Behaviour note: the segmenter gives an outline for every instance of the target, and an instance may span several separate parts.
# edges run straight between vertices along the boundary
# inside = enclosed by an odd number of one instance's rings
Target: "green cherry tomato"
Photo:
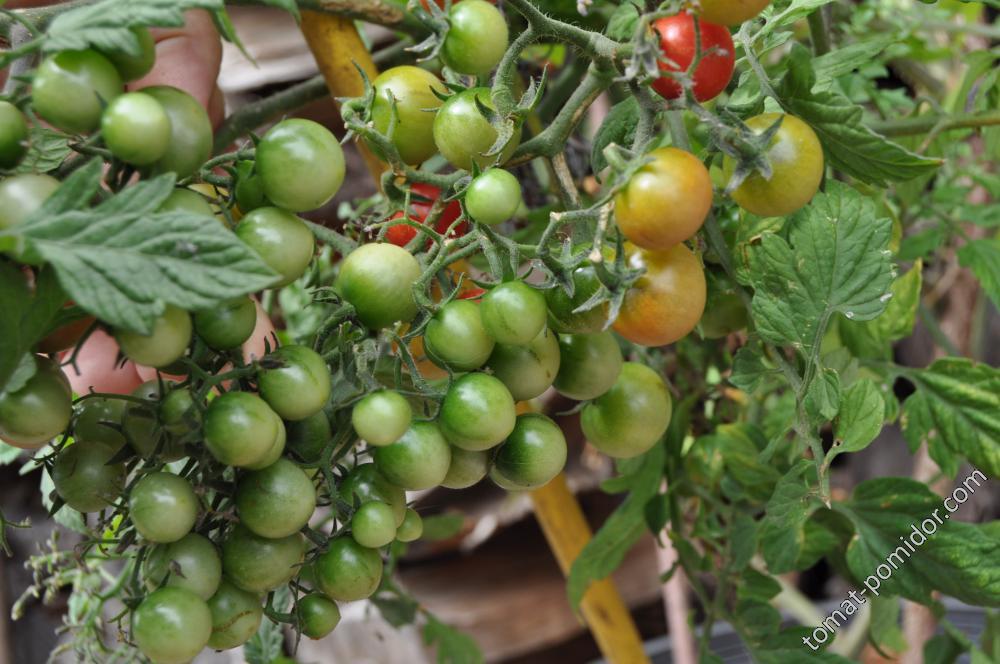
[[[111,447],[116,451],[126,444],[126,439],[116,426],[121,426],[124,416],[127,402],[122,399],[99,397],[93,397],[78,401],[77,412],[73,427],[73,437],[78,442],[100,442]]]
[[[297,533],[278,539],[265,538],[254,534],[242,525],[236,525],[222,544],[222,563],[224,576],[241,588],[250,592],[261,593],[275,589],[295,576],[298,572],[305,553],[305,540],[301,534]]]
[[[373,462],[356,466],[342,480],[339,485],[340,497],[350,505],[361,504],[369,501],[376,500],[389,504],[393,509],[397,526],[403,521],[406,505],[405,490],[391,483],[378,469]]]
[[[211,615],[211,635],[208,642],[209,647],[216,650],[225,650],[235,648],[247,642],[258,632],[263,616],[263,607],[260,597],[254,593],[240,588],[227,580],[223,580],[217,591],[207,602]]]
[[[345,174],[345,164],[343,152],[335,136],[327,129],[314,121],[295,118],[281,121],[269,130],[259,142],[256,149],[256,168],[260,176],[265,196],[277,206],[295,212],[312,210],[320,207],[329,201],[341,187]]]
[[[487,450],[476,451],[466,450],[453,446],[451,450],[451,459],[448,472],[440,485],[446,488],[453,489],[461,489],[470,487],[482,480],[489,471],[490,463],[490,454]]]
[[[119,50],[107,50],[102,52],[115,67],[124,81],[132,81],[141,78],[151,71],[155,62],[155,42],[149,29],[145,27],[134,27],[130,29],[137,39],[139,48],[137,53],[130,53]]]
[[[255,463],[269,453],[283,426],[280,419],[260,397],[246,392],[227,392],[212,401],[206,411],[204,426],[204,442],[210,453],[223,464],[244,467]]]
[[[72,414],[71,393],[65,378],[60,370],[47,368],[40,362],[35,374],[17,391],[0,393],[0,438],[12,445],[24,449],[38,449],[67,428]]]
[[[395,539],[397,526],[395,520],[395,515],[392,507],[385,503],[377,501],[371,501],[360,505],[351,520],[351,534],[357,543],[368,548],[377,548],[387,545]]]
[[[252,334],[256,326],[257,315],[254,302],[250,297],[242,296],[223,302],[212,309],[195,312],[193,317],[194,331],[208,346],[216,350],[232,350],[241,346]]]
[[[442,307],[428,323],[424,336],[424,347],[429,359],[441,368],[448,368],[457,372],[469,371],[479,368],[486,362],[494,348],[494,339],[485,329],[480,313],[479,305],[467,300],[453,300]]]
[[[138,532],[148,541],[158,543],[168,543],[177,541],[189,533],[195,522],[200,508],[200,503],[190,483],[185,478],[166,472],[156,472],[144,476],[136,482],[129,495],[129,514]]]
[[[0,101],[0,168],[7,169],[15,167],[27,151],[28,127],[24,114],[14,105],[6,101]]]
[[[199,426],[200,415],[195,406],[191,391],[187,388],[177,388],[168,392],[161,402],[159,412],[161,425],[169,434],[182,435]]]
[[[22,174],[5,178],[0,184],[0,231],[21,223],[40,207],[44,202],[60,185],[59,181],[49,175],[35,174]]]
[[[611,331],[594,334],[560,335],[559,343],[561,361],[559,370],[553,386],[560,394],[579,401],[593,399],[607,392],[615,383],[621,371],[623,360],[620,348]]]
[[[286,446],[297,458],[306,463],[314,463],[320,460],[321,456],[332,436],[332,429],[328,418],[325,412],[320,411],[302,420],[286,423],[285,427],[287,438]]]
[[[760,216],[785,216],[793,213],[808,203],[818,190],[824,171],[823,149],[817,137],[809,125],[797,117],[778,113],[765,113],[746,120],[747,126],[757,134],[761,134],[781,118],[781,125],[772,138],[768,148],[767,156],[772,168],[772,176],[767,180],[759,172],[753,172],[732,193],[732,198],[741,208]],[[735,161],[727,155],[722,163],[727,182],[735,169]]]
[[[179,187],[174,189],[171,193],[158,209],[159,212],[176,211],[184,211],[204,216],[211,217],[215,215],[215,211],[205,196],[193,190],[183,187]]]
[[[301,633],[311,639],[319,639],[323,638],[332,632],[340,622],[341,615],[338,606],[332,601],[326,597],[317,593],[313,593],[301,598],[298,602],[297,609]]]
[[[185,456],[184,449],[168,436],[165,436],[166,429],[160,426],[159,416],[163,400],[158,379],[144,382],[132,392],[132,396],[151,402],[160,402],[159,406],[151,404],[141,404],[130,402],[126,405],[122,425],[126,438],[141,457],[149,459],[156,455],[160,460],[167,461],[177,460]]]
[[[480,75],[489,73],[500,61],[507,49],[509,41],[508,27],[502,14],[494,5],[484,0],[465,0],[462,2],[453,4],[448,16],[449,28],[442,47],[441,56],[447,66],[461,74]]]
[[[147,165],[155,162],[164,156],[168,148],[171,135],[171,124],[166,112],[161,104],[154,98],[141,92],[130,92],[115,98],[104,111],[101,121],[102,138],[113,155],[124,162],[136,165]]]
[[[285,345],[266,356],[261,364],[263,368],[258,375],[259,390],[262,397],[281,418],[288,420],[300,420],[319,412],[328,401],[331,391],[332,380],[329,368],[321,356],[309,347],[298,345]]]
[[[525,489],[533,489],[545,485],[564,468],[567,457],[567,448],[564,436],[558,425],[551,419],[541,414],[529,413],[518,416],[516,425],[512,433],[497,451],[494,460],[494,470],[511,483]]]
[[[700,229],[712,205],[712,185],[708,171],[700,160],[689,152],[673,147],[655,149],[646,156],[652,160],[640,168],[614,197],[614,215],[619,228],[625,237],[639,247],[655,250],[665,250],[688,239]]]
[[[489,474],[491,481],[497,486],[507,491],[514,492],[525,491],[525,488],[513,482],[500,473],[496,467],[491,467]]]
[[[490,168],[472,180],[465,193],[465,205],[470,216],[479,223],[490,225],[496,225],[513,217],[523,202],[520,183],[513,174],[500,168]]]
[[[141,652],[156,664],[185,664],[194,658],[208,643],[212,629],[212,616],[206,602],[190,591],[173,587],[164,587],[148,595],[132,614],[132,637]]]
[[[96,442],[77,442],[64,448],[59,452],[52,470],[52,479],[57,493],[71,508],[81,512],[97,512],[110,506],[121,495],[125,482],[125,469],[122,463],[108,464],[115,454],[114,449],[102,443]]]
[[[160,103],[170,119],[171,130],[169,146],[164,156],[151,166],[154,173],[174,172],[179,180],[192,175],[211,156],[213,141],[212,125],[206,111],[196,99],[182,90],[168,86],[154,86],[141,89],[143,93],[152,96]]]
[[[471,171],[474,161],[482,170],[498,162],[502,164],[508,160],[520,142],[521,130],[517,126],[512,137],[499,155],[487,156],[483,154],[490,150],[497,138],[497,132],[479,110],[475,99],[488,108],[494,109],[489,88],[473,88],[455,94],[446,101],[437,112],[433,125],[433,134],[435,143],[440,153],[455,167]]]
[[[720,293],[709,298],[699,324],[703,337],[707,339],[718,339],[745,328],[747,324],[747,310],[741,298],[734,293]]]
[[[403,248],[388,243],[372,243],[360,246],[348,255],[341,266],[337,284],[343,297],[355,307],[359,320],[366,326],[373,329],[388,327],[396,322],[409,322],[416,316],[417,308],[411,289],[421,274],[421,268],[416,259]]]
[[[449,443],[460,448],[473,451],[489,449],[503,441],[513,430],[516,417],[514,399],[500,380],[484,373],[470,373],[452,383],[443,401],[439,414],[441,430]]]
[[[385,446],[397,441],[408,429],[412,420],[412,410],[408,401],[397,392],[389,390],[381,390],[367,395],[353,407],[351,417],[352,425],[359,436],[369,444],[375,446]]]
[[[235,230],[236,235],[246,244],[257,253],[266,264],[279,275],[280,279],[270,287],[276,288],[288,285],[303,275],[313,256],[315,248],[315,241],[312,233],[303,220],[290,212],[276,207],[261,207],[250,212],[241,219]]]
[[[419,539],[423,533],[423,521],[419,514],[411,508],[407,508],[405,517],[396,532],[396,540],[403,542],[410,542]]]
[[[194,593],[204,600],[208,600],[218,590],[222,576],[221,560],[215,545],[207,538],[196,533],[190,533],[175,542],[157,545],[151,548],[143,563],[142,571],[148,588],[154,590],[164,584],[169,587],[178,587]]]
[[[275,414],[273,416],[276,421],[278,433],[275,439],[263,456],[244,467],[250,470],[261,470],[270,466],[276,462],[282,455],[286,446],[287,438],[286,428],[282,419]]]
[[[546,302],[549,310],[550,326],[559,333],[578,334],[588,334],[601,332],[606,324],[609,313],[609,303],[605,302],[597,306],[581,311],[575,311],[581,306],[588,302],[601,287],[601,282],[597,276],[594,266],[586,264],[574,270],[572,279],[574,286],[572,297],[559,285],[544,291]]]
[[[382,577],[383,563],[377,550],[365,547],[359,544],[350,536],[342,535],[331,540],[326,551],[316,559],[315,570],[318,584],[321,591],[331,599],[339,601],[353,601],[363,599],[372,595],[378,587]]]
[[[434,112],[443,103],[432,91],[447,94],[448,90],[434,74],[418,67],[410,66],[398,66],[383,72],[373,82],[375,96],[371,113],[375,129],[386,136],[394,122],[392,141],[403,161],[408,164],[415,165],[423,163],[437,152],[433,137]],[[395,121],[393,117],[393,105],[395,105]]]
[[[487,363],[493,373],[508,389],[515,401],[522,401],[534,398],[540,395],[551,386],[559,370],[560,362],[559,344],[556,335],[546,328],[544,328],[532,341],[525,345],[497,344]]]
[[[294,463],[286,459],[279,459],[273,464],[261,470],[248,473],[239,482],[235,496],[237,512],[242,524],[257,535],[274,539],[288,536],[299,531],[308,521],[316,508],[316,491],[308,475]]]
[[[616,458],[630,458],[646,452],[663,436],[670,422],[672,406],[670,396],[662,379],[654,370],[642,364],[628,362],[623,365],[619,377],[611,389],[584,407],[581,414],[581,425],[586,439],[603,453]]]
[[[122,93],[123,84],[119,73],[108,59],[96,51],[90,49],[78,51],[63,51],[47,57],[37,68],[32,83],[32,107],[41,117],[57,128],[73,134],[91,132],[99,127],[104,106]]]
[[[191,317],[186,311],[172,305],[167,305],[162,315],[155,320],[150,335],[124,330],[116,331],[116,338],[123,353],[137,364],[159,368],[165,367],[182,357],[191,341],[192,329]]]
[[[412,423],[409,429],[395,442],[389,445],[376,448],[373,453],[373,459],[380,472],[389,482],[406,490],[418,490],[432,488],[439,485],[447,473],[450,461],[450,448],[436,423],[427,421],[418,421]]]
[[[499,344],[528,344],[545,328],[547,309],[543,293],[521,281],[511,281],[500,284],[485,294],[479,306],[484,326]]]

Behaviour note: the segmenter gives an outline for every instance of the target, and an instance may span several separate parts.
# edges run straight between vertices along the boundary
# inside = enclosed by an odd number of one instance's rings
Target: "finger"
[[[120,367],[117,363],[119,348],[114,338],[101,330],[95,330],[87,339],[80,349],[74,366],[68,365],[64,367],[64,372],[69,380],[73,391],[82,395],[92,391],[106,393],[129,393],[142,382],[136,371],[135,365],[131,361],[127,361]],[[67,358],[72,351],[68,351],[63,354],[63,359]]]

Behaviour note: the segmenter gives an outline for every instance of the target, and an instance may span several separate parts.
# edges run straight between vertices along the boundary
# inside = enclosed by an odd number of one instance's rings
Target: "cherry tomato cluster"
[[[229,649],[248,641],[270,609],[268,593],[288,583],[294,592],[294,613],[282,618],[310,638],[322,638],[339,622],[338,603],[368,598],[380,587],[385,546],[421,537],[421,517],[407,505],[406,490],[468,487],[487,477],[506,490],[538,489],[567,464],[567,442],[557,422],[523,405],[550,390],[578,402],[585,439],[610,457],[629,458],[644,453],[662,438],[671,420],[672,400],[659,372],[625,358],[632,345],[661,346],[681,340],[701,322],[703,335],[714,339],[746,323],[740,300],[706,312],[706,275],[699,255],[689,245],[713,208],[713,183],[701,159],[675,146],[652,149],[609,199],[620,255],[606,245],[570,271],[571,287],[526,276],[471,274],[484,287],[426,298],[428,264],[472,233],[498,233],[524,209],[520,182],[504,165],[521,143],[519,123],[504,145],[484,111],[496,110],[489,87],[448,85],[427,69],[399,65],[373,79],[364,120],[383,141],[365,135],[375,153],[407,170],[439,155],[455,169],[470,172],[448,191],[423,181],[394,178],[376,241],[365,241],[339,258],[335,280],[321,284],[344,309],[354,339],[377,343],[385,355],[411,355],[398,380],[352,385],[325,347],[267,342],[265,354],[244,352],[253,335],[266,336],[258,303],[248,294],[196,312],[166,305],[148,333],[109,328],[122,357],[156,376],[127,394],[74,394],[55,356],[105,324],[84,315],[36,346],[35,372],[20,388],[0,394],[0,438],[32,451],[59,440],[42,458],[61,504],[84,513],[98,513],[108,547],[133,554],[147,594],[131,598],[131,640],[154,662],[187,662],[204,648]],[[30,105],[42,120],[69,134],[90,134],[130,176],[174,172],[180,180],[199,175],[212,151],[212,128],[206,111],[186,92],[163,86],[124,92],[124,85],[151,70],[154,50],[149,30],[139,29],[140,57],[92,50],[59,52],[44,59],[34,75]],[[319,209],[334,197],[346,177],[343,151],[331,131],[307,119],[286,119],[276,124],[231,163],[232,197],[202,183],[176,189],[160,208],[220,220],[274,272],[274,289],[290,285],[304,276],[317,253],[313,230],[297,213]],[[700,103],[721,94],[733,76],[734,46],[727,27],[756,15],[767,2],[702,1],[700,18],[686,12],[654,21],[664,57],[652,88],[669,101],[690,93]],[[767,113],[746,121],[751,132],[774,131],[766,148],[771,177],[752,172],[731,194],[737,205],[758,216],[790,215],[813,198],[823,173],[822,149],[809,126],[793,116]],[[498,65],[508,46],[508,26],[502,12],[485,0],[451,3],[439,55],[452,73],[484,77]],[[60,186],[48,175],[25,174],[0,181],[0,230],[20,224]],[[17,106],[0,101],[0,168],[10,169],[23,158],[29,123]],[[638,275],[615,307],[600,296],[608,287],[603,263],[616,258]],[[731,177],[738,165],[726,156],[722,172]]]

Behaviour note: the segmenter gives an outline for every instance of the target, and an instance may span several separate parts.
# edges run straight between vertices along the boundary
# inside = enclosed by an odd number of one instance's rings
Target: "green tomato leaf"
[[[28,151],[14,170],[15,173],[46,173],[59,167],[72,151],[68,144],[69,138],[66,134],[44,127],[32,125],[30,129]]]
[[[824,366],[810,383],[805,396],[804,403],[806,411],[814,422],[819,423],[832,420],[840,410],[841,394],[840,378],[837,372]]]
[[[777,28],[791,24],[806,17],[816,9],[833,1],[831,0],[793,0],[779,13],[775,13],[774,4],[764,11],[764,15],[767,19],[765,24],[755,37],[755,39],[773,32]]]
[[[738,349],[734,357],[733,366],[729,381],[734,386],[748,393],[754,392],[764,379],[769,376],[780,375],[780,371],[765,364],[761,345],[757,339],[756,343],[750,342]]]
[[[623,146],[630,146],[633,140],[639,117],[639,105],[636,98],[630,96],[612,107],[594,136],[591,153],[592,172],[599,174],[607,165],[607,160],[604,154],[604,149],[612,143]],[[623,5],[619,8],[628,7],[632,5]]]
[[[0,440],[0,466],[8,465],[20,457],[22,451],[21,449],[8,444]]]
[[[849,568],[856,578],[879,595],[897,594],[928,605],[934,601],[931,592],[937,590],[965,602],[978,605],[1000,605],[1000,537],[979,526],[948,518],[941,498],[922,483],[906,478],[879,478],[858,484],[849,503],[834,503],[834,508],[846,515],[855,526],[856,532],[847,549],[846,560]],[[877,576],[880,564],[891,571],[889,575]]]
[[[567,593],[571,605],[576,611],[591,582],[605,578],[617,569],[625,555],[646,530],[645,505],[658,492],[663,474],[665,447],[658,444],[643,455],[641,465],[632,476],[631,491],[625,500],[611,515],[585,546],[572,565],[567,582]]]
[[[918,390],[903,403],[902,425],[904,435],[913,449],[926,442],[932,457],[937,461],[942,452],[950,451],[963,456],[989,476],[1000,477],[1000,369],[958,358],[944,358],[935,362],[928,368],[906,373]]]
[[[817,83],[812,90],[827,89],[834,84],[834,79],[847,74],[859,68],[869,64],[890,45],[896,43],[897,39],[889,35],[879,35],[872,39],[847,45],[843,47],[814,58],[812,64]]]
[[[815,479],[815,467],[811,461],[801,458],[777,483],[773,494],[768,502],[759,533],[762,554],[771,574],[779,574],[793,570],[805,543],[805,525],[812,513],[824,505],[818,497]]]
[[[934,636],[926,642],[923,653],[924,657],[924,664],[953,664],[957,660],[959,656],[968,651],[968,645],[964,644],[956,639],[948,632]]]
[[[20,389],[35,373],[35,362],[29,352],[36,343],[41,340],[65,302],[65,295],[59,286],[52,269],[44,268],[37,273],[34,294],[30,290],[24,274],[11,263],[0,263],[0,351],[0,392]]]
[[[908,180],[936,169],[942,161],[917,155],[879,135],[862,123],[862,108],[837,91],[812,91],[816,81],[809,52],[800,45],[795,45],[788,57],[788,71],[778,88],[781,106],[787,111],[806,121],[815,131],[832,166],[864,182],[879,186],[886,186],[888,182]]]
[[[436,664],[481,664],[485,661],[482,653],[474,640],[469,636],[447,625],[431,615],[427,615],[427,622],[423,630],[423,641],[429,646],[436,646],[437,650]]]
[[[173,189],[173,176],[168,174],[130,187],[92,210],[72,210],[48,215],[43,209],[13,230],[32,255],[36,254],[53,266],[65,291],[79,306],[111,325],[146,333],[167,303],[189,310],[209,308],[222,300],[266,288],[276,279],[261,259],[218,221],[184,211],[152,212]],[[59,197],[64,187],[79,184],[68,181],[51,198]]]
[[[893,652],[902,652],[906,650],[907,644],[899,624],[900,612],[900,600],[895,597],[877,597],[872,599],[870,633],[872,641],[884,651]]]
[[[789,241],[776,234],[764,234],[759,245],[751,250],[751,278],[755,291],[752,304],[753,318],[762,337],[778,345],[791,344],[806,358],[818,346],[833,313],[840,313],[852,320],[870,320],[883,312],[890,297],[887,292],[894,277],[888,247],[892,225],[888,218],[876,218],[874,203],[846,185],[831,180],[826,192],[817,195],[810,204],[790,220]]]
[[[178,27],[184,25],[184,10],[198,8],[220,11],[224,5],[223,0],[103,0],[94,4],[84,5],[57,16],[49,26],[43,47],[45,51],[80,50],[92,47],[110,51],[119,51],[138,56],[140,47],[138,40],[129,28],[143,26]]]
[[[982,286],[983,290],[996,307],[1000,307],[1000,240],[994,239],[979,239],[968,242],[958,250],[959,261],[962,266],[971,269]]]
[[[835,429],[835,442],[826,458],[831,459],[839,453],[860,451],[868,446],[880,432],[885,418],[885,402],[878,387],[872,380],[864,379],[854,383],[845,391]]]
[[[840,327],[841,339],[855,356],[869,358],[890,359],[892,342],[909,336],[912,332],[918,310],[922,285],[922,261],[918,260],[908,272],[895,280],[890,288],[892,296],[882,314],[870,321],[853,321],[841,318]]]

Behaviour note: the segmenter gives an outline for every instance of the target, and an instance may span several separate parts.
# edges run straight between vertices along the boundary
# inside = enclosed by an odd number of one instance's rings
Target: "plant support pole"
[[[643,649],[641,638],[628,610],[611,577],[592,583],[581,601],[581,612],[602,654],[610,664],[648,664],[649,660]],[[546,485],[531,492],[535,514],[563,573],[567,574],[580,552],[591,538],[591,532],[578,502],[568,487],[564,474],[560,473]]]
[[[358,31],[353,20],[341,16],[311,11],[301,11],[301,30],[323,76],[332,97],[358,97],[364,95],[364,82],[357,69],[362,70],[369,80],[373,80],[378,74],[377,68]],[[378,187],[381,174],[387,169],[386,164],[373,154],[363,142],[359,141],[357,146]]]

